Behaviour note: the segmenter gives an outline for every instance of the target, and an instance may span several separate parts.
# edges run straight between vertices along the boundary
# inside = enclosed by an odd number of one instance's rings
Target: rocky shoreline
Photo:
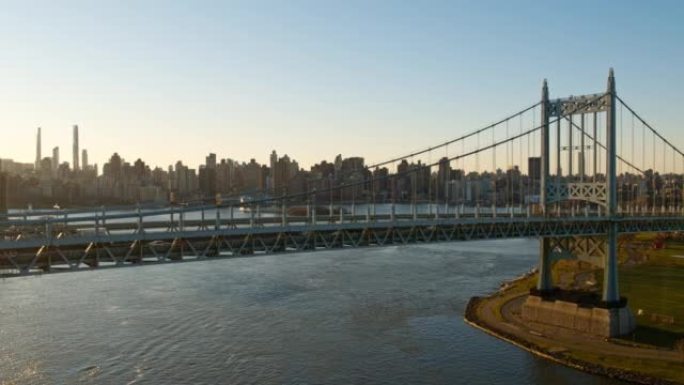
[[[483,297],[472,297],[468,303],[465,312],[464,318],[466,323],[483,331],[493,336],[513,344],[538,356],[566,366],[594,374],[637,384],[652,385],[676,385],[678,383],[662,379],[638,372],[607,367],[593,362],[589,362],[571,357],[559,352],[553,352],[524,339],[493,327],[480,320],[477,310],[480,304],[489,298]]]

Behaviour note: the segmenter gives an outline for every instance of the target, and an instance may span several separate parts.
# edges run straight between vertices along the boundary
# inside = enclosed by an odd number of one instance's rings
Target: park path
[[[528,294],[519,295],[503,293],[497,301],[486,299],[480,303],[477,313],[481,322],[494,330],[499,330],[514,336],[520,340],[526,341],[545,348],[549,351],[562,352],[566,350],[611,356],[667,361],[681,364],[684,371],[684,359],[681,353],[671,350],[621,345],[602,338],[585,335],[569,329],[524,321],[520,318],[521,308]],[[503,302],[503,306],[499,310],[498,305]]]

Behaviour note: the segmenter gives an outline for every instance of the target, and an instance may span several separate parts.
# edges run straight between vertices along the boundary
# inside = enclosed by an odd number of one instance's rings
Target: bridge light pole
[[[604,273],[603,301],[609,304],[614,304],[620,302],[617,274],[617,241],[618,233],[616,217],[617,199],[617,190],[616,167],[617,160],[616,147],[616,87],[613,69],[611,68],[609,73],[606,98],[608,106],[606,115],[607,141],[607,176],[606,180],[607,186],[607,203],[608,229],[606,257]]]

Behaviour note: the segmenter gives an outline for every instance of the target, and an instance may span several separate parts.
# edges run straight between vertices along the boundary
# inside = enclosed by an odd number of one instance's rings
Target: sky
[[[53,146],[61,146],[61,159],[70,161],[72,124],[80,125],[81,148],[88,148],[90,161],[101,164],[116,151],[129,162],[142,157],[148,164],[166,167],[179,159],[196,168],[210,151],[223,158],[266,163],[272,149],[298,160],[305,167],[336,155],[363,156],[370,163],[444,141],[485,125],[539,101],[542,79],[548,78],[551,98],[604,91],[609,67],[615,67],[618,94],[678,147],[684,147],[684,118],[679,113],[684,101],[684,1],[419,1],[181,1],[167,0],[3,1],[0,22],[0,157],[31,163],[35,158],[35,133],[38,126],[43,128],[43,156],[49,156]]]

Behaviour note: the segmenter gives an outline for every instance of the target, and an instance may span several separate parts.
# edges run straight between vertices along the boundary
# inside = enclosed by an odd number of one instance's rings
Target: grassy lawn
[[[668,241],[662,249],[647,248],[644,251],[648,257],[644,263],[638,265],[620,266],[620,290],[622,295],[628,298],[630,307],[635,314],[637,320],[638,328],[634,335],[624,338],[636,342],[645,343],[658,346],[671,347],[677,340],[684,339],[684,257],[684,245],[683,241]],[[635,237],[635,242],[643,242],[647,245],[652,239],[654,235],[644,234]]]
[[[588,362],[597,363],[610,367],[636,371],[672,381],[680,383],[684,382],[684,372],[680,363],[648,359],[643,359],[619,356],[608,356],[596,354],[591,352],[583,351],[579,352],[571,351],[568,355]]]
[[[656,328],[666,327],[668,330],[684,334],[684,267],[679,267],[648,265],[643,265],[620,270],[620,286],[622,294],[629,299],[630,306],[635,313],[640,309],[643,310],[644,316],[639,316],[639,324]],[[673,323],[665,322],[652,319],[653,314],[673,317]]]

